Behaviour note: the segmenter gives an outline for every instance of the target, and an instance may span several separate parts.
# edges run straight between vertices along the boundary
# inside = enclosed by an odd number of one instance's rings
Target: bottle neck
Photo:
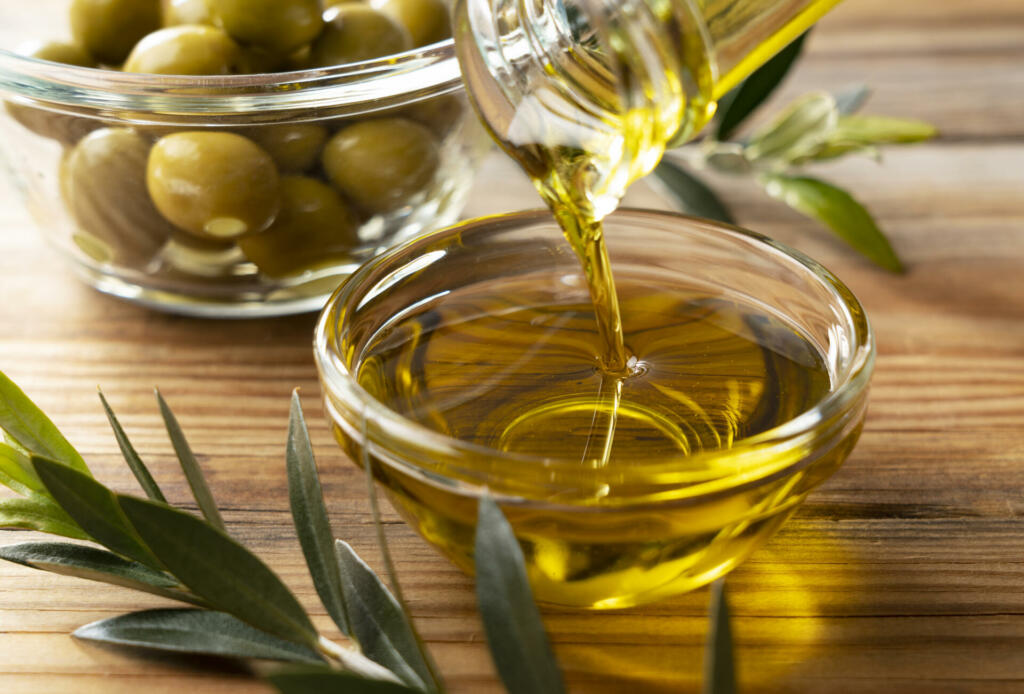
[[[653,169],[673,135],[681,129],[691,134],[713,113],[711,98],[714,79],[710,48],[695,0],[460,0],[456,6],[456,43],[464,79],[476,108],[498,142],[521,164],[546,200],[577,208],[589,219],[599,220],[614,209],[630,183]]]

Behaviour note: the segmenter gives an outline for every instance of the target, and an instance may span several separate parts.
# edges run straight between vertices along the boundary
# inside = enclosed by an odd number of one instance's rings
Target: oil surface
[[[610,376],[602,369],[598,349],[598,325],[584,291],[562,292],[529,275],[467,288],[446,296],[436,307],[386,327],[366,347],[357,378],[365,389],[395,412],[445,435],[498,450],[578,462],[585,467],[642,466],[705,451],[728,449],[734,442],[775,427],[813,406],[829,389],[829,375],[818,351],[789,325],[743,305],[652,284],[626,276],[620,278],[619,297],[623,311],[625,343],[630,355],[625,376]]]

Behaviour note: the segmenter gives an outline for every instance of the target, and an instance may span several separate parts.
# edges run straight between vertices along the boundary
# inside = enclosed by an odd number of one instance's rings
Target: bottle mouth
[[[473,105],[496,140],[528,171],[538,187],[572,198],[572,205],[598,221],[616,208],[630,184],[652,171],[670,142],[691,137],[713,114],[711,96],[715,73],[709,38],[695,0],[659,4],[643,0],[586,0],[568,5],[554,0],[460,0],[454,12],[458,54]]]
[[[619,505],[697,504],[795,474],[834,449],[861,421],[874,357],[873,336],[857,298],[833,275],[809,258],[753,232],[665,212],[622,210],[610,216],[608,224],[659,235],[667,242],[677,233],[714,246],[707,262],[729,263],[734,254],[742,255],[753,271],[776,285],[787,283],[812,293],[795,311],[817,310],[815,316],[803,315],[798,319],[832,326],[821,331],[821,350],[829,365],[832,386],[814,406],[777,427],[737,441],[729,448],[652,460],[636,468],[601,470],[581,467],[579,460],[567,460],[504,451],[452,438],[406,418],[385,406],[361,386],[356,375],[361,362],[360,346],[393,316],[365,317],[375,303],[395,312],[415,309],[395,294],[411,286],[415,295],[424,276],[445,275],[444,260],[449,251],[488,254],[491,240],[505,234],[528,234],[545,225],[558,234],[548,212],[539,210],[472,220],[402,245],[360,268],[337,290],[319,319],[314,337],[314,349],[329,418],[344,436],[378,460],[428,483],[470,494],[488,493],[514,503],[603,508]],[[595,503],[580,492],[613,480],[621,494]],[[445,291],[446,281],[424,282],[420,296],[424,301]]]
[[[63,65],[31,58],[0,49],[0,95],[54,110],[82,116],[112,114],[161,121],[166,118],[215,117],[226,123],[238,121],[296,119],[356,115],[413,103],[461,89],[461,79],[452,39],[379,59],[333,67],[287,72],[224,76],[180,76],[148,75]]]

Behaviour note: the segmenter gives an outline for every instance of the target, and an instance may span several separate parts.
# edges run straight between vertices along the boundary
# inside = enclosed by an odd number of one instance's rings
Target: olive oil
[[[818,350],[790,325],[746,305],[680,288],[672,289],[627,274],[617,278],[629,358],[625,375],[609,375],[599,362],[599,329],[594,307],[581,287],[570,292],[534,276],[512,278],[454,291],[429,310],[402,318],[378,331],[364,348],[357,379],[376,399],[404,417],[447,436],[496,450],[572,462],[589,469],[620,466],[638,469],[674,460],[684,468],[690,455],[730,448],[735,442],[774,428],[814,406],[829,390],[829,373]],[[618,494],[611,476],[598,493],[586,486],[561,498],[587,504]]]
[[[456,48],[472,100],[497,141],[525,169],[581,262],[582,291],[569,292],[531,275],[467,285],[381,328],[364,348],[356,378],[375,398],[405,417],[452,438],[483,447],[464,469],[439,471],[447,478],[474,483],[473,465],[484,479],[501,478],[496,491],[524,549],[530,579],[540,601],[591,607],[627,606],[701,585],[731,568],[782,522],[812,483],[802,472],[747,493],[715,494],[715,482],[740,473],[756,477],[809,455],[798,447],[750,456],[750,440],[814,407],[830,389],[830,375],[820,351],[797,330],[753,304],[652,280],[648,273],[613,275],[601,222],[617,205],[629,184],[652,170],[669,144],[690,137],[713,115],[715,99],[749,69],[793,38],[837,0],[770,0],[589,3],[595,17],[543,0],[492,0],[492,15],[480,15],[482,1],[456,8]],[[399,509],[420,532],[468,571],[472,566],[474,491],[379,466],[378,473]],[[512,454],[499,471],[484,450]],[[843,459],[839,454],[817,463],[819,470]],[[728,454],[741,440],[747,443],[743,456]]]
[[[523,546],[526,565],[538,601],[590,608],[624,607],[698,587],[736,564],[777,528],[816,480],[829,473],[845,454],[827,455],[810,470],[756,485],[746,493],[727,493],[739,472],[761,481],[809,456],[806,447],[749,447],[754,437],[812,408],[829,390],[830,374],[818,349],[795,328],[750,305],[652,281],[646,273],[617,276],[625,339],[630,356],[627,376],[608,375],[598,358],[599,329],[581,273],[571,279],[542,270],[526,275],[467,286],[379,328],[361,349],[357,381],[377,400],[409,420],[457,440],[481,447],[450,468],[435,462],[426,477],[385,463],[372,451],[376,473],[402,517],[466,571],[472,570],[477,479],[482,478],[498,498],[518,498],[502,506]],[[354,439],[338,430],[340,439],[355,457]],[[746,449],[732,456],[731,448],[741,441]]]

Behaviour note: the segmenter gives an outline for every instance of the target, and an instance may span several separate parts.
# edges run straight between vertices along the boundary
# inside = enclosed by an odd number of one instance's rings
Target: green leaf
[[[815,150],[807,153],[790,161],[791,166],[800,166],[812,160],[817,161],[824,161],[841,157],[851,153],[864,154],[881,162],[881,152],[877,147],[860,142],[838,140],[831,136]]]
[[[310,662],[322,662],[322,658],[311,649],[264,633],[228,614],[212,610],[179,608],[175,609],[157,609],[135,612],[87,624],[74,632],[75,637],[87,640],[168,651],[225,657]]]
[[[736,684],[730,618],[724,583],[720,580],[712,584],[709,620],[710,628],[705,653],[703,694],[736,694]]]
[[[32,530],[82,540],[93,539],[85,532],[58,506],[50,499],[40,494],[33,494],[26,498],[11,498],[0,500],[0,527]]]
[[[99,390],[98,394],[125,460],[139,483],[149,498],[157,501],[166,502],[164,495],[135,450],[102,392]]]
[[[663,160],[655,169],[656,175],[684,212],[697,216],[733,224],[736,222],[725,205],[707,185],[681,167],[669,161]]]
[[[155,394],[171,441],[196,501],[204,517],[213,525],[222,530],[226,529],[224,523],[197,461],[187,441],[175,416],[158,390]]]
[[[840,117],[835,128],[816,150],[809,151],[801,158],[820,160],[832,159],[851,152],[867,152],[880,158],[878,147],[884,145],[907,144],[925,141],[937,135],[937,130],[930,124],[919,120],[873,116],[849,115]]]
[[[156,502],[127,496],[118,496],[120,506],[139,534],[167,569],[190,590],[216,609],[230,613],[258,629],[291,641],[315,647],[317,634],[307,615],[293,594],[259,558],[218,529],[188,513]]]
[[[803,96],[788,107],[771,123],[757,131],[751,138],[744,151],[750,162],[774,162],[785,164],[817,150],[829,137],[836,127],[839,118],[834,97],[824,92],[815,92]]]
[[[858,115],[846,115],[840,117],[832,138],[841,142],[856,142],[868,145],[903,144],[925,141],[936,136],[939,131],[932,125],[921,120],[880,116]]]
[[[286,452],[289,495],[292,515],[297,534],[316,590],[328,613],[343,634],[349,635],[351,631],[337,561],[335,557],[333,536],[308,432],[303,415],[297,389],[292,396],[288,438]]]
[[[511,528],[497,504],[490,497],[484,496],[479,500],[475,545],[476,587],[478,602],[493,660],[509,694],[562,694],[565,690],[563,680],[549,643],[538,608],[534,602],[524,566],[522,551]]]
[[[805,32],[753,73],[736,88],[719,100],[718,113],[718,123],[715,135],[717,140],[727,140],[748,116],[760,106],[781,83],[801,54],[804,42],[809,32]]]
[[[68,543],[48,542],[29,542],[0,548],[0,558],[39,570],[112,584],[162,596],[172,599],[197,604],[197,599],[180,590],[180,585],[168,575],[137,562],[124,559],[110,552],[91,547]]]
[[[266,679],[282,694],[407,694],[418,691],[400,684],[364,678],[353,674],[323,666],[319,667],[306,666],[281,669],[267,675]]]
[[[768,194],[802,213],[823,223],[856,250],[880,266],[892,272],[904,272],[903,265],[868,211],[847,192],[827,182],[812,178],[775,175],[762,176],[762,182]]]
[[[425,684],[431,681],[430,671],[422,656],[410,622],[398,602],[380,579],[346,542],[336,539],[335,550],[353,634],[365,656],[390,670],[404,682],[420,691],[433,691]]]
[[[836,94],[835,98],[838,112],[841,116],[853,114],[861,108],[870,96],[871,91],[865,84],[860,84],[844,90]]]
[[[0,482],[17,493],[26,496],[34,492],[45,494],[45,488],[32,467],[29,456],[15,448],[0,442]]]
[[[7,432],[15,441],[28,451],[60,462],[88,475],[89,470],[81,456],[68,442],[52,422],[7,376],[0,372],[0,428]]]
[[[729,175],[746,175],[752,172],[753,166],[746,156],[744,146],[737,143],[710,140],[702,144],[704,164],[712,170]]]
[[[429,677],[425,680],[428,691],[442,691],[443,687],[437,666],[408,616],[409,611],[401,590],[401,585],[392,558],[380,511],[376,487],[374,483],[372,468],[367,445],[363,445],[360,449],[366,486],[379,549],[391,583],[394,597],[401,613],[405,615],[420,658]],[[369,441],[367,419],[364,415],[361,419],[361,435],[364,442]]]
[[[65,465],[33,455],[32,462],[38,475],[55,501],[76,523],[96,541],[116,553],[155,568],[161,565],[145,546],[119,507],[114,493],[91,477]]]

